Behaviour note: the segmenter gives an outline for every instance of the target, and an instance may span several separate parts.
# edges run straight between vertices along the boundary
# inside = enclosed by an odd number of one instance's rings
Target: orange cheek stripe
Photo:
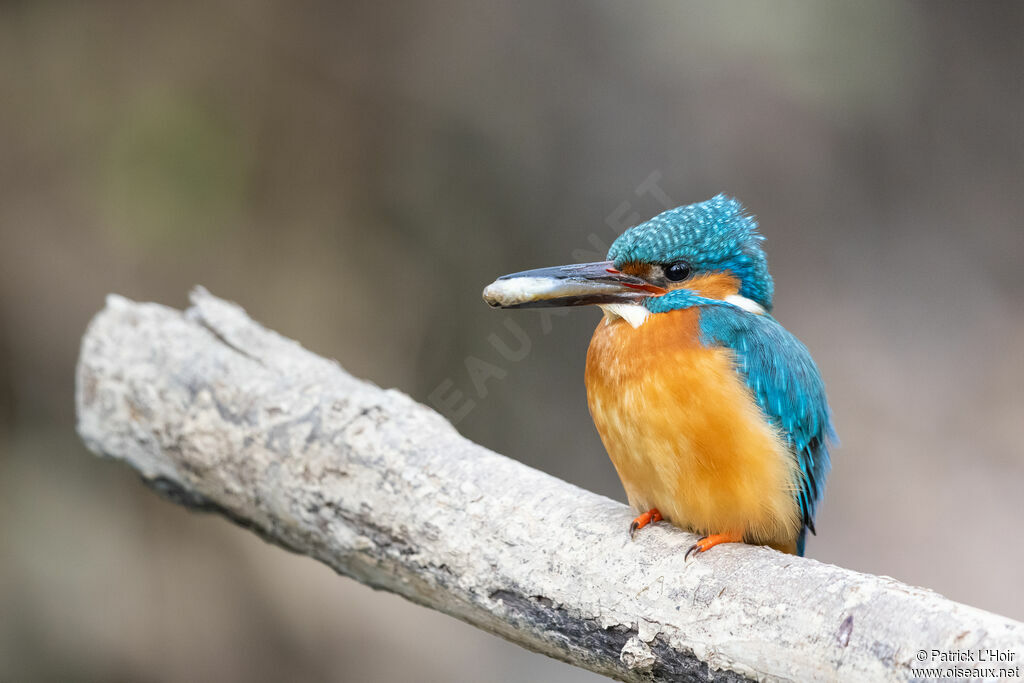
[[[691,290],[703,297],[717,299],[724,299],[728,296],[738,294],[740,281],[729,271],[701,274],[680,283],[680,288]]]
[[[703,297],[717,299],[724,299],[728,296],[738,294],[740,287],[739,280],[730,271],[722,271],[697,275],[681,282],[677,283],[669,289],[663,288],[653,284],[635,284],[623,283],[626,287],[647,292],[657,296],[664,295],[672,289],[688,289]],[[614,274],[625,273],[639,277],[648,277],[651,266],[635,263],[631,263],[623,266],[621,270],[614,268],[606,268],[607,272]]]

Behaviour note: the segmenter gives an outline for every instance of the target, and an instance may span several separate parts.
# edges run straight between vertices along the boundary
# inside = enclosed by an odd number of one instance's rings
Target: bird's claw
[[[629,530],[631,540],[635,538],[635,532],[651,523],[661,521],[663,518],[661,514],[655,507],[651,509],[635,518],[631,523]]]
[[[684,557],[684,561],[688,560],[692,554],[695,557],[713,547],[722,543],[735,543],[742,542],[743,534],[710,534],[702,537],[688,549]]]

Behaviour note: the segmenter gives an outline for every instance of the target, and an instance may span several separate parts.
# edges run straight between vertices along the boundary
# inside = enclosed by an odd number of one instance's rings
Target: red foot
[[[629,532],[631,539],[634,538],[636,531],[646,526],[651,523],[657,522],[663,520],[661,513],[655,508],[653,508],[648,511],[635,518],[631,523]]]
[[[743,538],[741,533],[728,533],[724,534],[711,534],[703,537],[696,543],[689,548],[683,560],[690,558],[691,554],[695,556],[706,551],[715,546],[722,543],[737,543],[742,542]]]

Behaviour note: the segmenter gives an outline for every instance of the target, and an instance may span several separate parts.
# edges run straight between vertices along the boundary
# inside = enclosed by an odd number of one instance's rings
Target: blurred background
[[[613,2],[505,3],[471,1],[413,3],[186,0],[175,2],[0,2],[0,268],[0,680],[584,681],[598,677],[524,651],[454,620],[336,576],[312,561],[277,549],[217,518],[189,513],[154,496],[127,469],[88,454],[74,434],[73,374],[80,337],[108,291],[183,308],[195,283],[243,305],[253,317],[367,378],[446,409],[469,438],[563,479],[623,501],[624,495],[587,414],[582,378],[585,350],[599,310],[580,310],[544,322],[537,312],[492,312],[480,300],[481,287],[501,273],[599,256],[621,229],[664,209],[728,191],[759,216],[777,286],[776,316],[810,347],[825,377],[842,442],[808,554],[820,560],[932,588],[958,601],[1024,620],[1020,531],[1024,474],[1024,115],[1024,7],[1018,3]],[[530,352],[511,362],[498,353],[490,335],[516,346],[506,320],[526,331]],[[495,377],[475,385],[465,359],[490,363]]]

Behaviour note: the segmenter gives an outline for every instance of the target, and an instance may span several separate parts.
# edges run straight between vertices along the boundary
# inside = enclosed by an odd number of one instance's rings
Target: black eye
[[[691,269],[689,264],[685,262],[677,262],[664,267],[664,272],[667,279],[671,281],[680,281],[685,279],[691,275]]]

